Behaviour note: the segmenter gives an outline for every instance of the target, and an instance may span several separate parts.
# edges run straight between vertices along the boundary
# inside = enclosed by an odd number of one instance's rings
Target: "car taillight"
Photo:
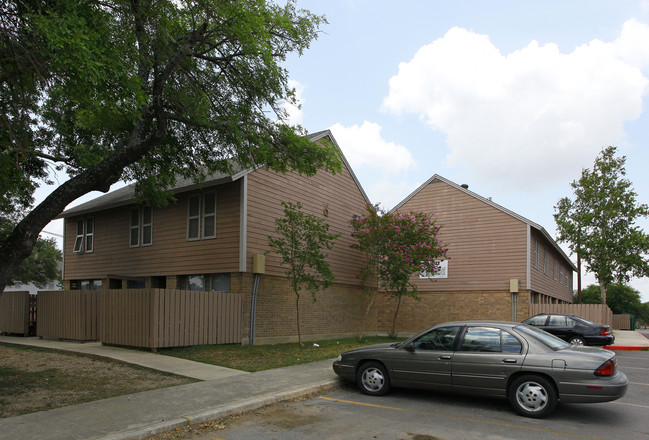
[[[615,374],[616,364],[615,360],[614,359],[610,359],[595,370],[594,374],[597,376],[611,376]]]
[[[609,336],[610,334],[610,329],[606,328],[602,328],[601,331],[601,335],[604,336]]]

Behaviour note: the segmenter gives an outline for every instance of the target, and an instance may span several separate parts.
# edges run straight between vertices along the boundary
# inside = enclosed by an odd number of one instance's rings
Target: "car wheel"
[[[380,396],[386,394],[390,388],[390,380],[386,368],[381,363],[375,362],[369,362],[362,365],[357,374],[357,383],[362,392],[369,395]]]
[[[556,408],[558,401],[557,391],[552,383],[548,380],[540,376],[532,375],[527,375],[516,378],[510,385],[508,396],[509,402],[517,413],[526,417],[541,418],[550,415]]]
[[[586,344],[585,340],[581,337],[577,336],[573,336],[575,337],[570,338],[569,343],[570,345],[575,346],[582,346],[586,345]]]

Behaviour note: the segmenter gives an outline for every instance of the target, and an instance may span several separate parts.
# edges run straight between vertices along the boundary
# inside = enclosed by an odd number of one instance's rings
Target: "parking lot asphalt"
[[[221,418],[229,415],[317,392],[331,391],[342,384],[331,368],[332,359],[319,362],[253,373],[246,373],[221,371],[222,375],[202,382],[161,389],[9,418],[0,419],[0,439],[16,439],[20,438],[57,440],[70,439],[134,439],[184,426]],[[53,341],[43,339],[0,336],[0,342],[80,352],[93,355],[110,357],[164,371],[179,368],[177,374],[187,373],[191,368],[180,369],[180,364],[170,363],[167,356],[135,350],[117,349],[99,344]],[[615,331],[616,343],[612,348],[621,352],[631,348],[640,350],[649,348],[649,340],[637,332]]]

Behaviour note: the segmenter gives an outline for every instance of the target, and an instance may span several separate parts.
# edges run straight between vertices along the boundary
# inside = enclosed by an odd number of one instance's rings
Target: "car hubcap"
[[[375,368],[371,368],[366,370],[363,374],[362,382],[366,388],[371,391],[378,391],[383,387],[384,383],[384,379],[383,375],[380,370]]]
[[[576,338],[576,339],[571,340],[570,344],[574,346],[582,346],[584,345],[584,341],[580,339]]]
[[[545,388],[534,382],[527,382],[518,387],[516,393],[516,397],[520,406],[531,412],[536,412],[542,410],[547,403],[547,394]]]

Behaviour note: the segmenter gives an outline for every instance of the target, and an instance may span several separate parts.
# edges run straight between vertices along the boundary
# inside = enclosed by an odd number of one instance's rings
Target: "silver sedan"
[[[440,324],[401,343],[376,345],[350,350],[340,355],[333,365],[334,372],[341,377],[356,382],[363,393],[371,395],[384,395],[393,386],[455,392],[506,398],[519,415],[538,418],[550,415],[559,402],[586,403],[611,401],[623,397],[629,384],[626,376],[617,369],[615,353],[604,349],[572,346],[548,333],[525,324],[487,321],[466,321]]]

